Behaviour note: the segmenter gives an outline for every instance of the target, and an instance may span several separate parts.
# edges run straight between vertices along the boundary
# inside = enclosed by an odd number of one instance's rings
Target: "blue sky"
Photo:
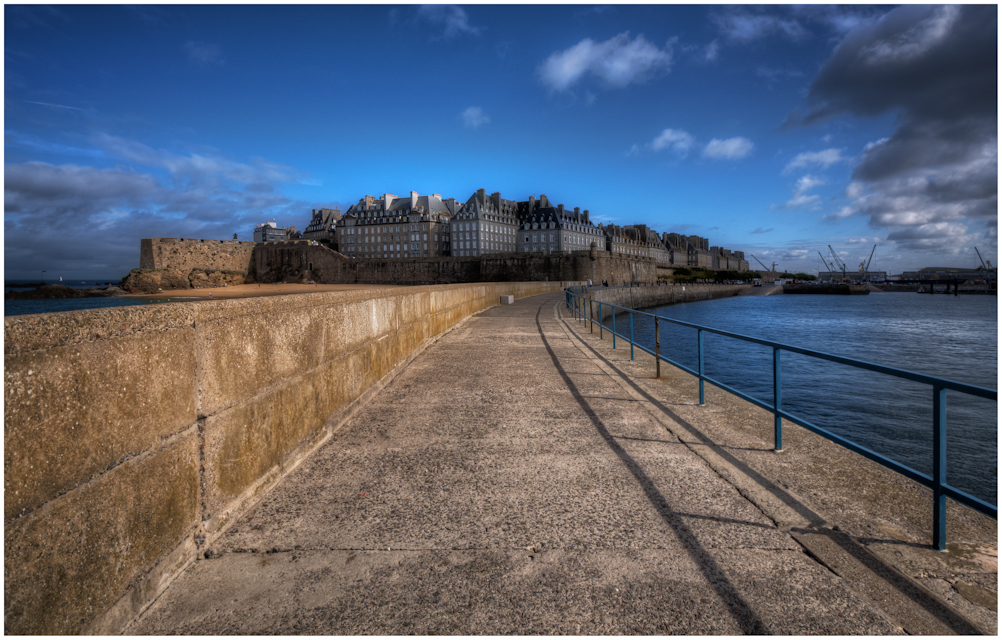
[[[437,193],[464,201],[479,187],[517,201],[545,193],[554,202],[590,210],[593,220],[695,234],[789,270],[815,271],[829,243],[853,266],[877,247],[872,267],[894,272],[927,266],[975,266],[974,246],[997,264],[997,9],[993,6],[510,6],[73,6],[5,5],[5,277],[120,277],[139,265],[139,239],[164,236],[251,240],[254,224],[268,220],[304,228],[314,207],[350,205],[366,194]]]

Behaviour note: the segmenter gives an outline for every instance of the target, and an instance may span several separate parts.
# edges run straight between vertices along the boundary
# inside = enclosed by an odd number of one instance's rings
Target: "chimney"
[[[530,195],[528,202],[528,209],[527,213],[530,214],[533,212],[534,208],[535,200],[534,196]]]
[[[558,213],[561,218],[563,217],[564,213],[564,205],[562,204],[558,204]]]
[[[418,195],[417,191],[412,190],[410,193],[410,206],[412,210],[417,207]]]
[[[589,210],[584,210],[583,213],[583,220],[585,224],[589,224]]]

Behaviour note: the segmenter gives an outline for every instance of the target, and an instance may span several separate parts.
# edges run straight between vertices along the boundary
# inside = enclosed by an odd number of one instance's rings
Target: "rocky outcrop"
[[[242,284],[249,281],[242,271],[233,271],[193,269],[187,272],[178,270],[134,269],[123,280],[122,289],[130,293],[156,293],[161,291],[178,290],[184,290],[196,288],[210,288]]]
[[[4,299],[51,299],[97,297],[106,297],[118,295],[122,295],[126,292],[118,287],[110,287],[98,289],[79,289],[57,284],[47,284],[30,291],[12,291],[5,294]]]

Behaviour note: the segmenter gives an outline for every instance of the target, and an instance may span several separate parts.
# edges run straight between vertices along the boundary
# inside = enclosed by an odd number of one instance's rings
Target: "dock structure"
[[[550,293],[492,307],[456,326],[420,353],[317,450],[220,536],[125,632],[135,634],[743,634],[994,634],[998,627],[991,585],[997,585],[995,522],[953,504],[949,516],[958,541],[944,554],[927,546],[931,492],[791,424],[782,454],[771,451],[772,414],[710,389],[705,408],[698,405],[694,379],[670,366],[655,380],[653,359],[591,332],[566,310],[563,293]]]

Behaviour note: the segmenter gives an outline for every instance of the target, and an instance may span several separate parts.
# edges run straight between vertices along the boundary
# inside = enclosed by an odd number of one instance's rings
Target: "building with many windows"
[[[749,271],[749,264],[744,258],[744,253],[740,251],[733,251],[719,247],[710,247],[712,269],[738,271]]]
[[[596,227],[590,222],[588,209],[582,212],[578,207],[572,212],[559,203],[555,208],[543,193],[538,201],[532,196],[526,201],[517,203],[520,227],[516,236],[516,251],[523,253],[566,253],[589,250],[594,242],[598,251],[606,251],[606,238],[600,227]]]
[[[710,250],[708,239],[693,235],[688,237],[677,233],[665,233],[662,238],[672,256],[672,264],[677,267],[681,266],[708,269],[713,269],[713,260]]]
[[[517,202],[501,198],[500,193],[496,192],[487,197],[485,189],[481,188],[468,199],[451,221],[452,243],[452,256],[478,256],[516,252],[516,237],[519,225]]]
[[[254,242],[285,241],[289,239],[292,232],[295,232],[295,227],[287,229],[278,227],[276,222],[266,222],[257,225],[253,233]]]
[[[607,245],[611,253],[633,257],[649,258],[655,260],[659,266],[671,266],[671,255],[658,234],[645,225],[635,225],[619,226],[609,224],[603,229],[607,239]]]
[[[312,210],[312,217],[310,222],[301,234],[304,239],[332,242],[336,242],[336,223],[341,217],[341,211],[336,209],[321,208]]]
[[[439,194],[421,196],[412,190],[409,198],[399,198],[392,194],[386,194],[380,199],[367,195],[349,208],[343,217],[336,225],[336,234],[339,251],[348,257],[363,258],[405,258],[450,255],[449,221],[457,212],[459,207],[453,198],[443,200]]]

